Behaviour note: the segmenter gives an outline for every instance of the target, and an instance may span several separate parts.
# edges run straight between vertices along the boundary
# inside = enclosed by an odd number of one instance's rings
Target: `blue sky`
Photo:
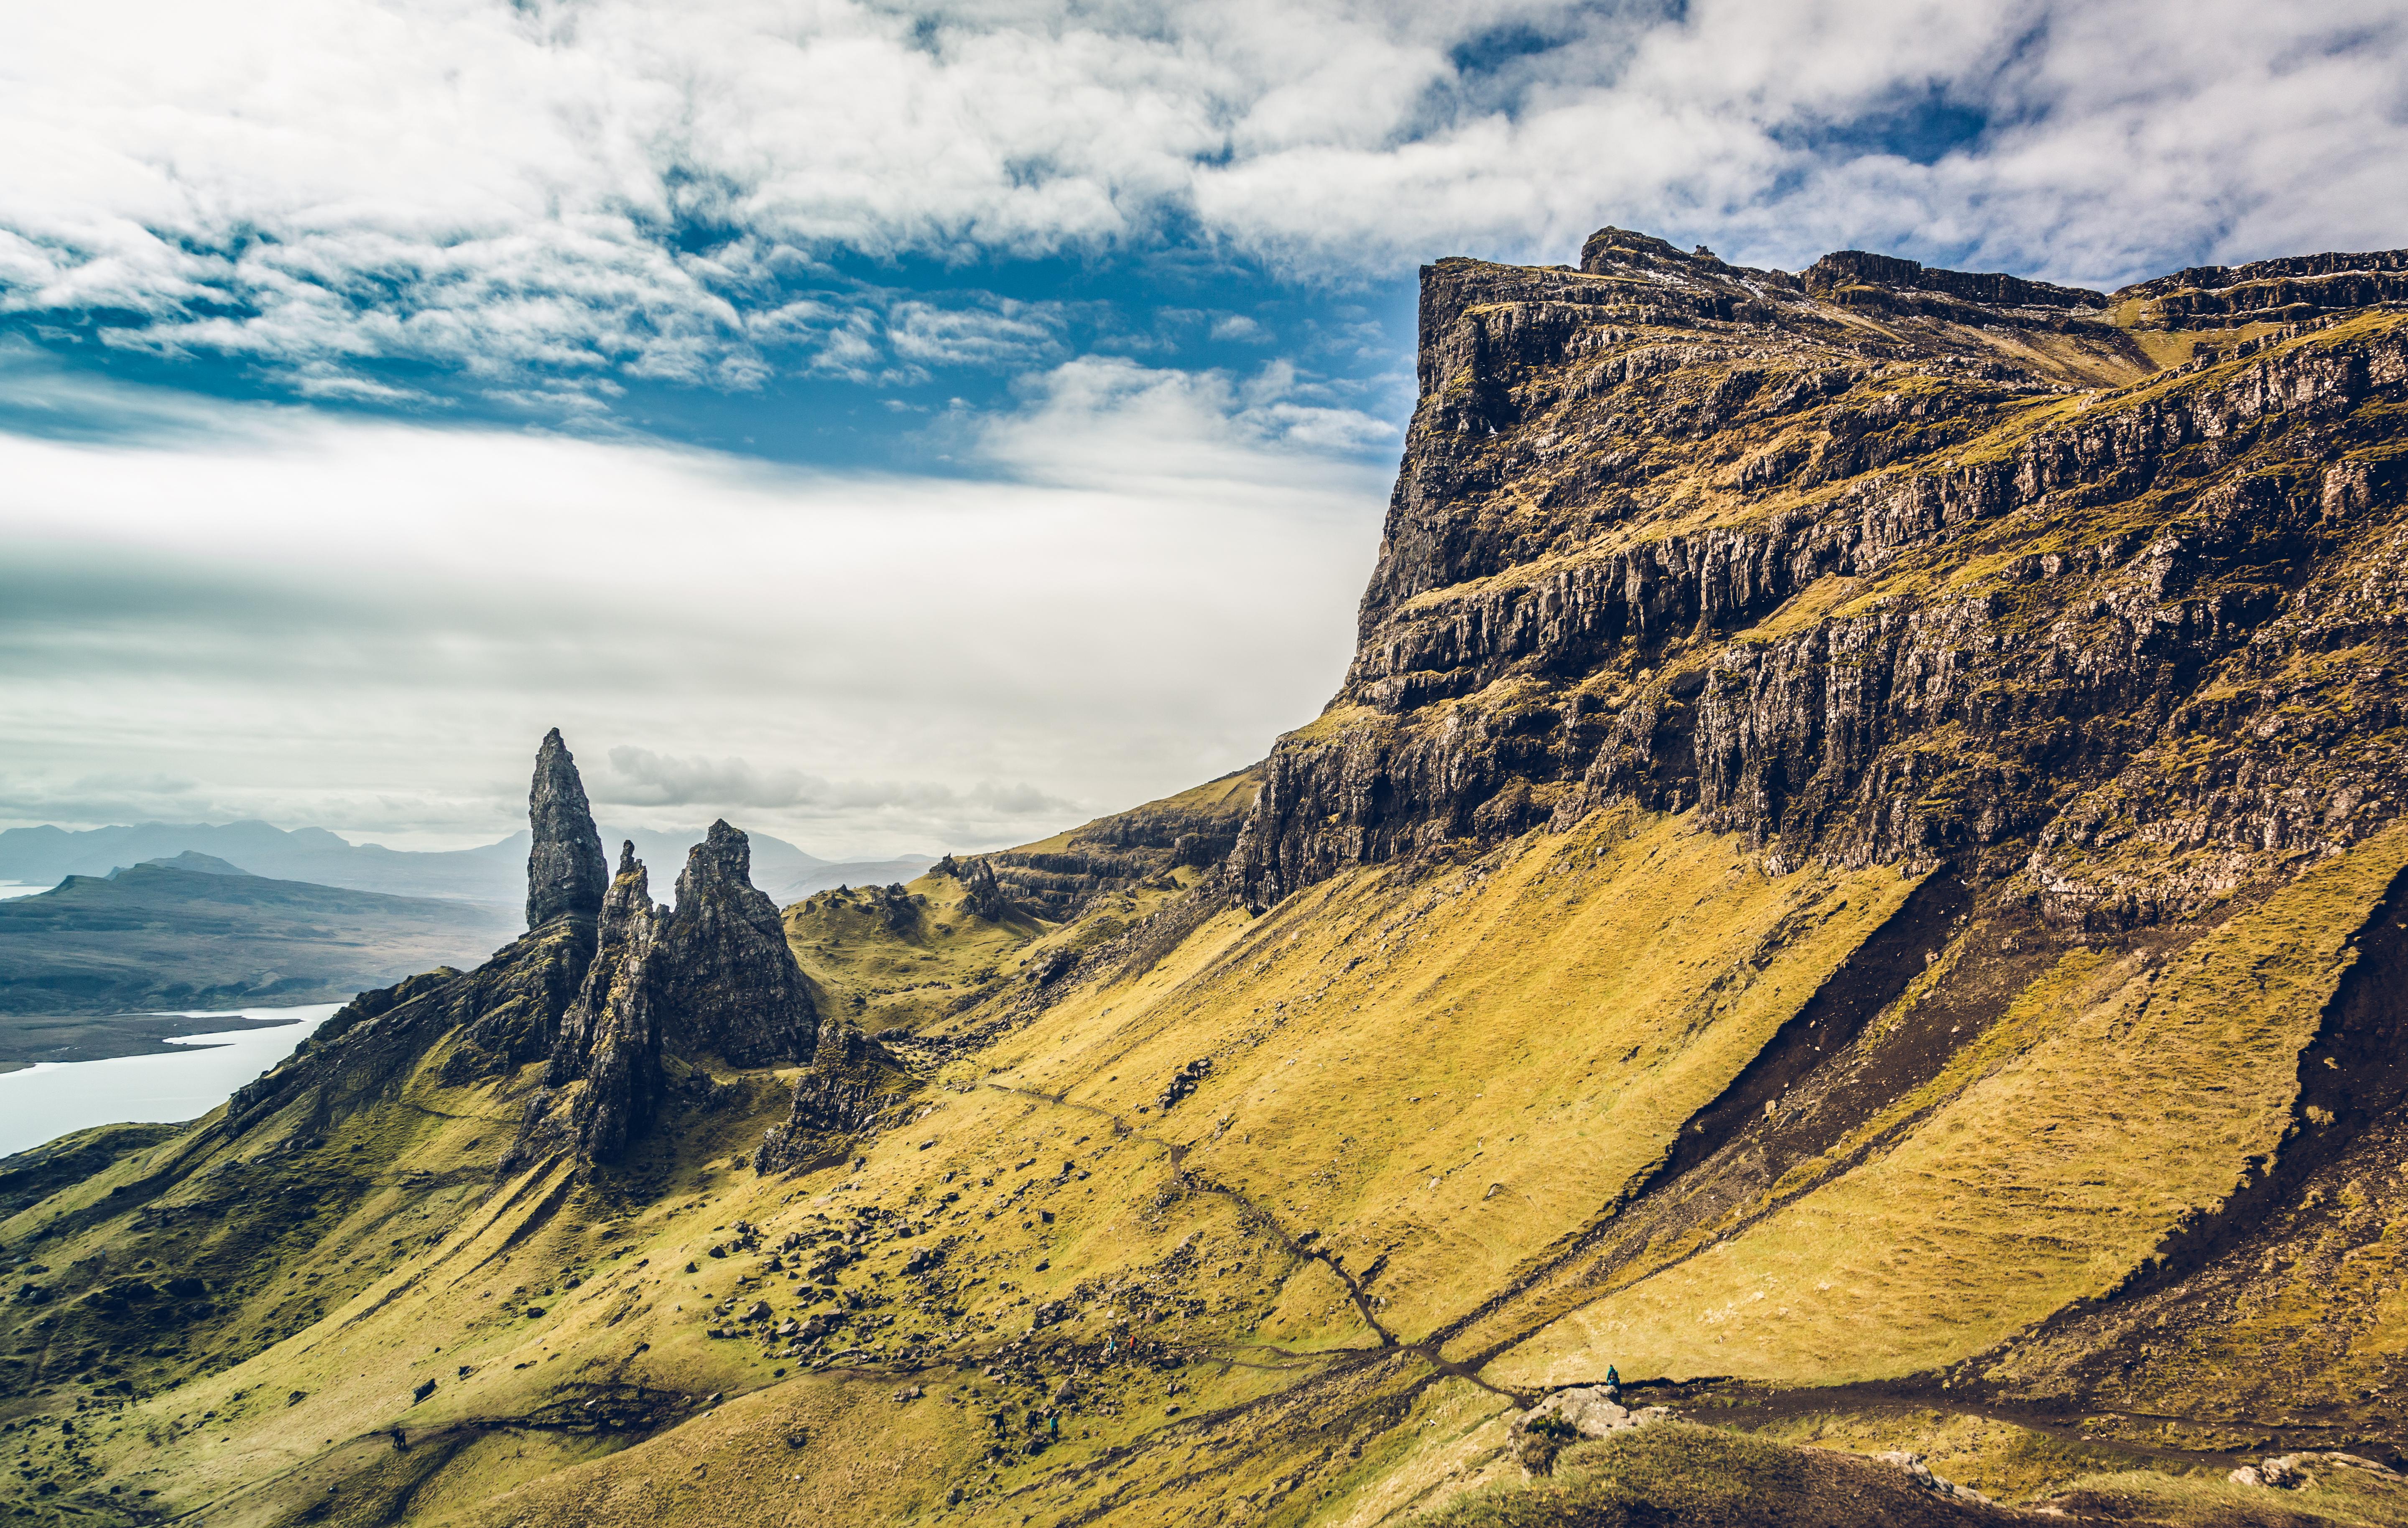
[[[0,198],[0,822],[265,817],[399,843],[475,842],[510,828],[532,739],[561,723],[609,804],[671,824],[727,811],[828,853],[971,848],[1018,841],[1245,764],[1314,711],[1341,674],[1411,399],[1414,267],[1448,252],[1555,263],[1609,221],[1793,270],[1836,247],[2105,286],[2201,262],[2407,243],[2408,29],[2396,4],[2012,0],[1434,5],[578,0],[104,0],[21,18],[0,71],[0,127],[21,150]]]

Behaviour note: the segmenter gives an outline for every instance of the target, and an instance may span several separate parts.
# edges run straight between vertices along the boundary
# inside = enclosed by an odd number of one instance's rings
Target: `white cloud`
[[[492,839],[523,820],[527,758],[545,727],[562,726],[605,807],[720,812],[830,856],[1021,842],[1243,765],[1316,711],[1342,673],[1383,495],[1383,475],[1316,449],[1237,381],[1080,360],[1063,364],[1019,412],[964,430],[958,447],[992,481],[803,472],[693,450],[332,419],[305,410],[202,404],[83,381],[73,400],[48,392],[51,372],[0,372],[0,408],[40,395],[56,409],[178,421],[139,446],[55,418],[50,438],[0,436],[0,821],[259,817],[374,837]]]
[[[887,311],[868,294],[792,301],[826,250],[950,258],[1143,247],[1175,215],[1214,243],[1341,279],[1456,250],[1559,260],[1603,221],[1708,240],[1731,257],[1796,264],[1835,245],[1903,245],[2053,277],[2114,281],[2187,259],[2401,243],[2397,172],[2408,141],[2408,26],[2394,0],[2272,6],[2243,0],[1709,0],[1663,10],[1526,0],[1362,7],[1333,0],[1091,7],[1039,0],[903,7],[840,0],[91,0],[13,14],[0,116],[12,170],[0,183],[0,285],[16,309],[117,308],[153,316],[115,343],[221,350],[313,373],[322,393],[365,356],[416,359],[491,377],[642,375],[747,387],[799,345],[816,368],[873,380],[925,356],[1046,356],[1042,319]],[[1929,164],[1870,152],[1856,127],[1937,99],[1989,121],[1985,139]],[[1485,70],[1458,67],[1454,53],[1521,27],[1556,45]]]
[[[1179,495],[1207,482],[1235,497],[1289,485],[1324,489],[1364,480],[1363,468],[1340,454],[1401,437],[1396,424],[1355,409],[1311,402],[1290,364],[1275,361],[1244,379],[1221,371],[1191,372],[1150,368],[1125,358],[1090,356],[1025,378],[1017,384],[1025,406],[1016,413],[978,421],[977,448],[980,458],[1037,480]]]

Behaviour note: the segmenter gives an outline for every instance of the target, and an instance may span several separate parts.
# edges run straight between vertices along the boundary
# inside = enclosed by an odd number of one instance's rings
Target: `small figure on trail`
[[[1615,1366],[1610,1364],[1605,1382],[1608,1400],[1618,1406],[1621,1402],[1621,1388],[1618,1372]]]
[[[1058,1414],[1048,1417],[1049,1432],[1052,1439],[1058,1440],[1060,1435],[1060,1429]]]

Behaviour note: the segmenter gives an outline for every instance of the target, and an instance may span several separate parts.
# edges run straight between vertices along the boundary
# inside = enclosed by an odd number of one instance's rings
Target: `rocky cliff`
[[[1179,794],[1105,817],[1042,841],[958,863],[949,853],[931,873],[960,878],[974,895],[973,910],[992,920],[1020,915],[1056,922],[1078,916],[1101,898],[1143,887],[1167,885],[1171,873],[1182,867],[1218,865],[1233,847],[1256,792],[1256,769],[1236,771]]]
[[[1792,278],[1609,228],[1589,240],[1577,271],[1447,260],[1423,271],[1419,397],[1347,679],[1319,721],[1280,742],[1231,863],[1237,888],[1257,908],[1348,865],[1491,842],[1627,799],[1748,836],[1768,865],[1956,863],[1984,884],[2010,880],[2060,921],[2126,924],[2180,913],[2351,845],[2396,815],[2403,735],[2402,455],[2392,419],[2408,391],[2408,280],[2401,255],[2321,256],[2184,274],[2107,294],[1843,252]]]
[[[1344,692],[1257,770],[918,879],[789,906],[779,959],[735,830],[716,827],[663,909],[631,851],[609,886],[540,875],[551,917],[489,964],[361,995],[304,1053],[188,1128],[99,1130],[0,1166],[0,1425],[18,1450],[0,1505],[35,1522],[570,1525],[1068,1522],[2160,1522],[2196,1528],[2408,1521],[2408,1398],[2395,1382],[2408,1319],[2408,823],[2398,821],[2403,391],[2396,256],[2306,256],[2100,293],[1847,251],[1791,276],[1607,229],[1572,270],[1440,262],[1426,280],[1422,398]],[[569,801],[574,765],[552,749],[537,796]],[[549,837],[587,864],[565,807]]]
[[[545,1082],[554,1087],[583,1080],[569,1121],[579,1150],[588,1160],[614,1156],[650,1122],[662,1092],[661,1037],[653,1007],[656,983],[649,978],[666,913],[650,899],[647,870],[624,842],[619,870],[602,906],[594,955],[552,1052]]]

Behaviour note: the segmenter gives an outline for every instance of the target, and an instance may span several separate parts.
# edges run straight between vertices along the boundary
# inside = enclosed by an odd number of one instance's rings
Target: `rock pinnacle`
[[[547,733],[537,757],[530,797],[529,813],[532,838],[528,864],[527,924],[533,930],[562,915],[597,916],[611,878],[579,773],[557,728]]]

